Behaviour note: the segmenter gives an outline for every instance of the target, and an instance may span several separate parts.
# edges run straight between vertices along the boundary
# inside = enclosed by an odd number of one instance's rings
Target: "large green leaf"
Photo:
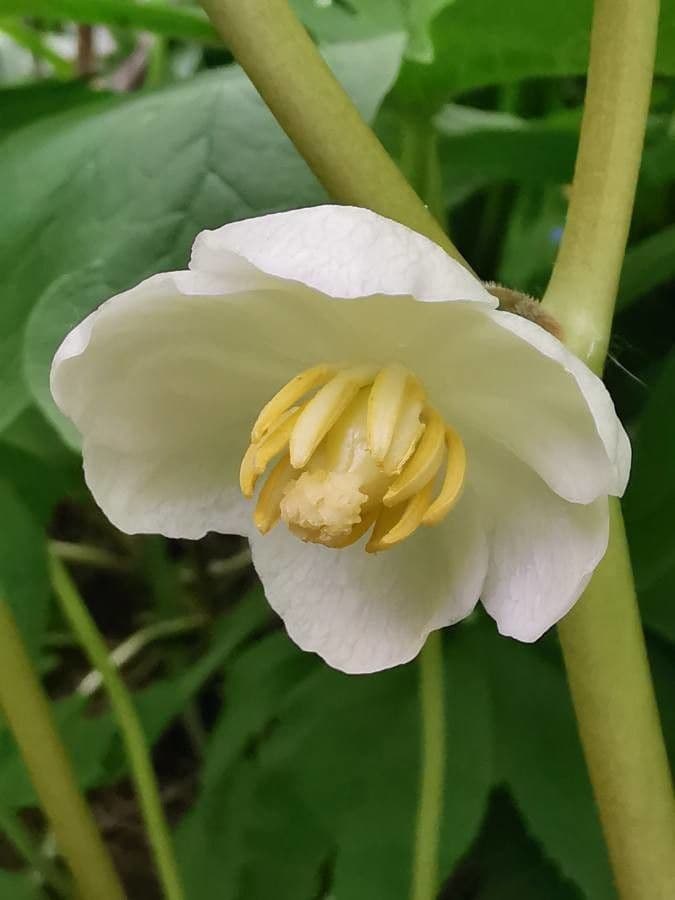
[[[653,622],[660,631],[675,641],[675,617],[672,600],[675,583],[675,518],[673,511],[675,500],[675,471],[673,467],[675,456],[675,419],[672,414],[675,403],[675,352],[672,352],[651,392],[641,420],[634,448],[634,458],[630,483],[624,505],[627,527],[638,590],[648,622]]]
[[[0,89],[0,107],[2,111],[2,118],[0,122],[0,137],[4,137],[8,133],[44,117],[62,113],[73,108],[107,100],[111,96],[105,92],[92,90],[80,81],[68,82],[45,81]]]
[[[536,648],[492,635],[485,648],[492,669],[497,727],[498,765],[531,832],[541,843],[545,854],[556,862],[562,873],[577,884],[587,897],[597,900],[612,900],[616,898],[590,785],[586,771],[564,675],[560,666],[541,655]]]
[[[100,301],[157,270],[185,267],[192,239],[199,230],[260,213],[321,202],[326,197],[238,67],[228,67],[166,89],[93,109],[86,116],[81,110],[25,128],[4,143],[0,169],[4,190],[0,226],[8,237],[0,251],[5,295],[0,316],[0,425],[10,420],[26,402],[26,390],[19,363],[24,325],[36,300],[48,290],[32,321],[27,351],[27,373],[33,392],[49,417],[60,423],[48,394],[47,379],[50,355],[69,328]],[[365,116],[371,119],[399,66],[403,39],[391,36],[334,47],[326,52],[327,59]]]
[[[452,900],[464,896],[464,889],[470,890],[471,900],[583,900],[582,895],[573,884],[563,879],[543,853],[541,848],[526,831],[524,823],[504,791],[495,791],[487,817],[479,836],[467,857],[463,860],[441,896],[442,900]]]
[[[16,873],[0,870],[0,900],[39,900],[42,896],[29,875],[25,873]]]
[[[46,628],[50,599],[50,590],[47,570],[45,538],[40,527],[13,487],[5,478],[0,476],[0,521],[2,525],[2,538],[0,542],[0,598],[11,607],[24,641],[33,656],[37,655]]]
[[[276,729],[260,751],[261,764],[293,784],[299,800],[313,813],[321,827],[331,834],[337,846],[333,891],[344,900],[376,900],[406,895],[410,876],[420,764],[420,744],[417,666],[408,666],[364,678],[351,678],[323,667],[291,693]],[[473,629],[456,629],[448,638],[446,661],[448,751],[442,840],[442,869],[447,875],[467,848],[480,825],[493,778],[492,752],[493,748],[492,719],[486,669],[475,664],[478,650]]]
[[[513,0],[509,4],[496,0],[455,0],[434,19],[430,29],[433,46],[433,63],[426,66],[410,60],[404,64],[395,91],[398,100],[416,110],[420,108],[435,109],[454,95],[482,86],[505,84],[529,78],[577,75],[585,74],[587,66],[592,6],[591,0],[550,0],[546,4],[536,0]],[[673,74],[675,70],[675,1],[667,0],[662,10],[657,69],[660,74]]]

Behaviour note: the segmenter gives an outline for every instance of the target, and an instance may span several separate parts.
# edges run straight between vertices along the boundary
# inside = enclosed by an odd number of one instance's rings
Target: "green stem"
[[[618,500],[611,503],[611,544],[582,599],[558,626],[579,729],[620,896],[625,900],[672,900],[675,896],[675,802],[652,684],[634,588],[626,538]]]
[[[167,900],[183,900],[183,892],[174,856],[170,833],[165,819],[158,788],[143,730],[132,700],[118,672],[110,660],[107,648],[71,578],[61,562],[52,553],[50,560],[52,583],[64,614],[80,641],[91,663],[100,673],[112,707],[118,722],[127,753],[132,775],[137,791],[159,877]]]
[[[596,0],[591,43],[588,83],[572,192],[560,249],[544,301],[546,307],[563,325],[568,346],[597,371],[601,371],[605,360],[617,291],[633,206],[649,104],[655,53],[659,6],[658,0]]]
[[[559,633],[581,737],[618,888],[623,900],[666,900],[675,896],[675,800],[651,681],[622,518],[618,503],[612,500],[609,550],[581,600],[560,624]],[[587,94],[572,195],[560,253],[543,305],[560,320],[568,345],[598,373],[603,370],[621,267],[629,227],[650,96],[658,17],[658,0],[597,0],[594,15]]]
[[[59,897],[68,898],[72,896],[72,886],[67,876],[49,859],[37,847],[33,838],[21,821],[13,812],[0,810],[0,832],[2,832],[18,853],[39,877],[42,883],[49,886]]]
[[[337,81],[285,0],[202,0],[202,6],[278,121],[328,192],[338,202],[364,207],[402,223],[435,241],[457,260],[464,261],[439,224],[412,189]]]
[[[81,897],[102,900],[124,900],[125,894],[89,809],[80,792],[69,761],[54,724],[48,700],[33,669],[8,603],[0,600],[0,706],[14,735],[37,795],[53,829],[59,848],[71,871]]]
[[[442,635],[439,630],[430,634],[419,658],[421,715],[422,719],[422,763],[416,834],[411,900],[434,900],[438,891],[438,852],[442,814],[445,749],[444,677]]]

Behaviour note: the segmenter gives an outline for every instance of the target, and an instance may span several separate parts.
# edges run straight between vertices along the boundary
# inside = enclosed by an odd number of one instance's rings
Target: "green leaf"
[[[410,60],[404,63],[395,91],[396,100],[416,110],[436,110],[451,97],[482,86],[506,84],[534,77],[555,77],[585,74],[587,66],[592,5],[588,0],[552,0],[544,4],[536,0],[513,0],[509,4],[493,0],[455,0],[433,20],[430,31],[433,48],[433,63],[425,66]],[[657,70],[658,74],[675,74],[675,2],[668,0],[662,11]]]
[[[563,880],[552,864],[544,856],[541,849],[524,828],[524,823],[504,791],[498,791],[493,796],[489,811],[479,837],[451,880],[447,891],[449,900],[457,895],[463,897],[462,888],[471,886],[471,900],[583,900],[582,896],[572,883]]]
[[[376,900],[404,894],[409,881],[419,778],[419,713],[416,666],[408,666],[363,678],[354,678],[323,668],[290,693],[276,730],[260,750],[261,763],[294,786],[298,796],[338,845],[333,892],[344,900]],[[443,830],[441,839],[443,872],[449,872],[466,849],[480,826],[493,776],[491,707],[485,670],[475,664],[477,647],[472,629],[456,629],[449,638],[446,662],[448,748]]]
[[[616,896],[590,786],[577,734],[575,721],[562,668],[552,660],[544,658],[535,648],[489,634],[484,651],[491,665],[497,722],[497,743],[499,768],[531,832],[541,843],[545,854],[557,863],[562,873],[576,883],[586,896],[598,900],[615,900]]]
[[[675,420],[673,416],[673,407],[675,403],[675,352],[671,352],[657,381],[650,393],[648,401],[640,421],[634,451],[631,479],[624,503],[626,523],[637,586],[646,620],[664,634],[675,640],[675,616],[673,612],[672,591],[675,584],[675,518],[672,513],[675,502],[675,473],[673,467],[675,456]]]
[[[34,58],[45,60],[51,67],[56,77],[64,79],[72,78],[75,73],[73,64],[62,57],[50,47],[38,30],[25,25],[21,22],[8,18],[0,18],[0,30],[9,36],[18,44],[31,52]]]
[[[335,41],[359,39],[367,35],[375,35],[407,30],[409,36],[406,52],[407,57],[423,63],[429,63],[433,60],[434,50],[429,29],[433,18],[455,0],[350,0],[349,4],[336,2],[317,2],[313,0],[293,0],[293,8],[309,30],[320,40]]]
[[[617,313],[629,306],[636,300],[655,288],[675,278],[675,224],[644,239],[630,248],[625,257],[621,277],[617,306]],[[674,148],[671,142],[671,153]]]
[[[26,371],[31,390],[49,418],[72,440],[48,393],[48,374],[51,355],[70,327],[106,297],[159,270],[185,267],[192,241],[199,230],[260,213],[321,202],[326,197],[238,67],[228,67],[163,90],[95,108],[90,115],[55,117],[22,130],[4,143],[0,175],[5,186],[0,225],[10,237],[0,252],[6,290],[0,315],[0,426],[27,402],[18,365],[23,329],[33,304],[45,293],[31,320],[26,349]],[[398,68],[401,50],[401,37],[389,37],[331,48],[325,55],[367,118],[373,117]]]
[[[131,2],[127,0],[0,0],[0,16],[34,17],[44,21],[57,22],[62,20],[94,25],[103,24],[115,27],[140,29],[169,37],[204,41],[219,44],[220,40],[207,18],[198,9],[173,6],[167,3],[153,2]]]
[[[40,900],[41,895],[28,874],[22,873],[14,873],[0,870],[0,900]]]
[[[261,735],[275,716],[282,702],[315,665],[310,655],[298,650],[285,633],[276,632],[259,641],[238,656],[228,670],[222,711],[210,735],[202,777],[204,789],[208,791],[222,779],[225,773],[238,759],[249,743]]]
[[[36,659],[46,628],[51,595],[46,560],[45,538],[38,524],[19,497],[14,487],[2,477],[0,481],[0,521],[2,525],[2,539],[0,543],[0,593],[12,610],[23,638],[31,655]]]
[[[109,99],[111,95],[103,91],[94,91],[81,82],[77,81],[65,83],[46,80],[41,82],[5,88],[0,91],[0,108],[2,108],[2,118],[0,122],[0,138],[17,129],[44,117],[62,114],[68,110]]]

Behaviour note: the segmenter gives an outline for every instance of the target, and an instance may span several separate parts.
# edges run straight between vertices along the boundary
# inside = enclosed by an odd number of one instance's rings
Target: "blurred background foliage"
[[[345,677],[293,647],[266,606],[241,540],[216,534],[196,543],[120,535],[105,521],[84,488],[76,436],[54,407],[47,388],[50,358],[67,330],[106,297],[161,269],[184,267],[195,232],[246,216],[323,202],[324,194],[198,9],[187,4],[114,0],[0,0],[0,269],[3,273],[0,317],[0,583],[51,694],[62,734],[132,898],[159,896],[117,729],[99,687],[53,601],[46,563],[47,543],[69,566],[133,691],[155,759],[189,897],[201,900],[394,900],[408,896],[420,739],[414,665],[370,677]],[[449,232],[482,277],[541,295],[560,240],[580,123],[591,11],[591,0],[296,0],[295,7],[341,82],[415,185],[437,184]],[[532,647],[501,639],[480,613],[446,633],[448,759],[442,846],[445,900],[611,900],[614,895],[554,633]],[[606,379],[635,444],[635,464],[625,508],[640,598],[669,749],[675,753],[675,374],[673,282],[675,278],[675,0],[665,0],[647,140]],[[10,735],[0,723],[0,900],[58,897],[59,880],[49,877],[55,849]]]

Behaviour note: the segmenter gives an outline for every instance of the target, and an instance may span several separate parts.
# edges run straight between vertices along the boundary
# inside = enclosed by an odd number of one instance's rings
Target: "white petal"
[[[621,494],[626,483],[631,449],[607,390],[599,379],[556,340],[537,325],[508,313],[486,309],[475,304],[445,304],[449,317],[440,329],[408,346],[408,364],[423,378],[434,402],[454,426],[477,431],[503,445],[537,471],[556,493],[573,502],[586,503],[604,494]]]
[[[630,472],[631,458],[631,447],[629,439],[616,413],[613,402],[602,381],[580,360],[558,340],[536,324],[513,314],[498,311],[491,314],[501,327],[522,338],[551,360],[558,362],[576,382],[585,399],[599,435],[603,443],[612,468],[612,478],[608,492],[614,496],[622,496],[626,488]]]
[[[348,673],[369,673],[402,664],[416,656],[431,631],[461,620],[473,610],[484,580],[487,558],[485,539],[472,497],[468,491],[445,523],[437,528],[423,529],[397,547],[374,556],[366,553],[362,541],[353,547],[337,551],[299,542],[281,523],[268,536],[252,536],[253,560],[271,605],[282,618],[290,636],[302,649],[317,652],[329,665]]]
[[[282,294],[267,282],[263,290],[249,272],[255,290],[244,291],[239,259],[233,256],[233,278],[215,280],[192,272],[161,274],[106,302],[66,337],[52,365],[51,387],[56,402],[82,433],[86,480],[96,500],[113,523],[126,532],[157,532],[176,537],[196,538],[208,531],[244,531],[236,486],[240,461],[253,423],[261,406],[292,376],[318,358],[334,358],[335,341],[341,350],[351,342],[349,333],[342,334],[339,320],[327,328],[322,318],[331,302],[313,303],[313,292]],[[286,340],[289,321],[294,324]]]
[[[489,568],[481,599],[488,612],[497,622],[500,633],[528,642],[536,640],[567,613],[582,593],[607,548],[609,531],[608,500],[604,496],[587,505],[570,503],[557,496],[538,476],[504,449],[482,443],[479,449],[471,446],[472,479],[489,535]]]
[[[213,231],[204,231],[195,239],[190,266],[196,270],[215,273],[220,272],[223,251],[238,253],[265,273],[300,282],[333,297],[354,298],[375,294],[410,295],[423,300],[465,300],[480,301],[494,308],[498,302],[471,273],[430,240],[398,223],[361,208],[328,205],[263,216],[230,224]]]

